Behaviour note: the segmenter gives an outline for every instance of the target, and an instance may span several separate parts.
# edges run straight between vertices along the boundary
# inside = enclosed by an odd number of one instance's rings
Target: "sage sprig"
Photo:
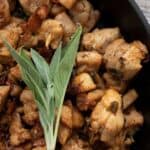
[[[33,93],[38,107],[41,125],[42,125],[44,133],[47,149],[48,150],[55,150],[56,144],[59,125],[62,107],[66,90],[72,71],[75,61],[76,54],[79,46],[80,38],[80,37],[82,33],[82,28],[78,27],[77,31],[75,33],[72,37],[69,43],[68,43],[63,49],[61,43],[60,45],[57,49],[54,55],[50,64],[50,65],[46,62],[44,58],[38,54],[35,50],[31,49],[31,58],[27,55],[23,49],[22,48],[18,54],[15,49],[5,40],[4,41],[5,44],[13,58],[14,58],[19,65],[22,73],[22,76],[23,80],[29,88]]]

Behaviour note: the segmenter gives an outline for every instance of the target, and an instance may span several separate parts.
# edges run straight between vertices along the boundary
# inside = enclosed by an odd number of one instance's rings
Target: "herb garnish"
[[[31,49],[31,58],[25,53],[23,49],[22,48],[18,54],[15,49],[5,40],[4,41],[4,42],[10,53],[19,65],[22,73],[22,77],[27,86],[30,88],[34,95],[39,112],[40,120],[41,124],[43,128],[46,142],[47,150],[55,150],[56,144],[59,125],[62,107],[66,90],[72,71],[75,61],[76,54],[79,46],[80,38],[82,32],[82,28],[78,27],[77,31],[75,33],[72,37],[69,43],[63,48],[62,47],[60,43],[60,45],[57,49],[54,55],[50,64],[50,65],[45,61],[43,57],[38,54],[35,50]]]

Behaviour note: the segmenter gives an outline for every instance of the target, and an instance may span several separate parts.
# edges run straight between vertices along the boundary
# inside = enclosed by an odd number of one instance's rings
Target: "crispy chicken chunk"
[[[51,6],[50,1],[51,0],[19,0],[20,3],[23,8],[27,14],[31,14],[35,12],[37,9],[38,8],[43,5],[46,5],[50,7]]]
[[[71,135],[72,133],[72,129],[71,129],[65,125],[61,123],[60,124],[58,134],[58,139],[60,144],[63,145],[65,144]]]
[[[134,103],[134,101],[138,98],[138,94],[135,89],[132,89],[128,91],[123,97],[123,109],[127,109],[130,105]]]
[[[0,86],[0,112],[1,112],[6,101],[9,94],[10,88],[10,86],[5,86],[7,85],[3,86]]]
[[[62,123],[64,123],[67,127],[72,128],[72,123],[73,125],[72,116],[73,118],[72,114],[73,116],[72,112],[72,108],[69,106],[65,105],[64,104],[62,108],[61,119]]]
[[[0,0],[0,28],[7,24],[10,20],[11,16],[10,15],[10,9],[8,0]]]
[[[70,11],[69,10],[71,17],[72,17],[74,22],[79,23],[84,27],[84,31],[87,32],[91,30],[95,25],[99,17],[99,11],[93,9],[91,4],[86,0],[81,0],[77,1]]]
[[[104,90],[98,89],[91,91],[87,93],[82,93],[78,95],[77,96],[77,104],[78,108],[82,111],[87,111],[85,110],[92,109],[97,103],[98,102],[99,102],[104,94]]]
[[[99,52],[100,53],[104,54],[105,53],[105,49],[104,48],[110,43],[114,40],[118,38],[120,36],[120,32],[118,28],[106,28],[102,29],[95,29],[93,32],[84,34],[82,42],[82,44],[86,49],[92,51],[90,50],[95,50]]]
[[[7,26],[5,29],[1,29],[0,31],[0,35],[4,38],[15,48],[16,48],[18,40],[19,40],[19,37],[22,32],[22,31],[20,27],[12,27],[8,26],[10,27]],[[0,63],[2,64],[6,64],[10,62],[11,58],[10,54],[7,49],[4,45],[2,40],[0,38]]]
[[[37,107],[35,103],[35,101],[33,95],[31,91],[27,89],[23,90],[23,91],[20,96],[20,100],[23,104],[23,111],[24,115],[23,116],[23,120],[27,123],[25,124],[32,125],[37,121],[39,116],[38,117],[38,112]]]
[[[68,41],[71,36],[75,31],[76,29],[76,25],[75,24],[69,16],[70,15],[68,15],[64,12],[60,13],[55,17],[55,20],[59,21],[62,25],[64,29],[64,39],[65,37],[64,41]]]
[[[61,150],[92,150],[87,142],[86,142],[82,140],[78,138],[80,137],[75,136],[71,138],[70,138],[67,143],[63,146]]]
[[[78,68],[79,66],[79,68],[84,66],[84,71],[92,71],[90,72],[94,71],[98,71],[102,62],[102,56],[98,53],[94,51],[82,51],[77,53],[76,64]]]
[[[9,75],[16,80],[21,80],[22,79],[21,75],[21,71],[20,70],[19,65],[17,65],[13,67],[10,69],[10,71]]]
[[[39,41],[40,40],[45,41],[45,45],[48,49],[49,46],[51,46],[51,48],[56,49],[58,46],[63,37],[64,31],[62,26],[60,22],[55,20],[49,19],[48,19],[44,21],[43,22],[38,32]]]
[[[66,8],[69,9],[71,9],[73,5],[74,5],[77,0],[58,0],[58,2]]]
[[[18,113],[16,113],[13,115],[13,119],[12,122],[10,126],[9,133],[10,131],[10,141],[11,145],[16,146],[17,146],[29,140],[31,140],[31,135],[28,129],[25,129],[22,124],[20,116]]]
[[[137,112],[135,108],[131,108],[128,112],[129,113],[125,114],[125,128],[130,128],[137,129],[134,127],[138,127],[142,125],[144,121],[144,119],[142,115],[140,114],[142,113]]]
[[[60,13],[64,12],[65,10],[65,8],[61,5],[57,4],[53,4],[51,9],[50,12],[53,16],[55,16],[59,14]]]
[[[68,101],[67,104],[63,105],[61,117],[61,120],[63,124],[70,128],[79,128],[83,126],[84,122],[83,116],[82,115],[78,110],[78,109],[74,107],[70,101]]]
[[[101,137],[101,141],[106,142],[106,143],[113,139],[122,129],[124,124],[124,117],[121,109],[122,107],[122,102],[121,95],[116,91],[112,89],[108,89],[105,94],[102,98],[100,102],[99,102],[93,110],[92,114],[91,115],[91,126],[92,130],[96,132],[100,131]]]
[[[72,83],[72,88],[76,91],[74,92],[81,93],[86,92],[96,89],[96,85],[93,80],[91,76],[87,73],[82,73],[74,77]]]
[[[141,63],[142,61],[145,57],[148,52],[146,47],[139,41],[137,41],[130,43],[131,44],[125,42],[123,39],[118,39],[120,40],[115,40],[114,42],[109,45],[108,46],[105,50],[104,60],[106,65],[107,70],[111,72],[111,70],[115,70],[121,75],[124,80],[129,80],[133,78],[141,69],[142,67]]]

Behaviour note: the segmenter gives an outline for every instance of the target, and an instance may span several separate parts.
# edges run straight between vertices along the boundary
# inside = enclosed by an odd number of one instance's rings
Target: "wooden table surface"
[[[144,13],[144,14],[146,17],[149,23],[150,23],[150,0],[135,0],[138,4]]]

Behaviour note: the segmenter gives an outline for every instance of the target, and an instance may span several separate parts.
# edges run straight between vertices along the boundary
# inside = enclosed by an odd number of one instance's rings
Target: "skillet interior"
[[[102,17],[98,24],[98,27],[108,27],[119,26],[123,35],[124,35],[127,41],[131,41],[137,39],[143,41],[147,46],[150,51],[150,27],[147,22],[144,16],[136,4],[134,0],[94,0],[90,2],[92,2],[94,6],[102,12]],[[136,104],[138,109],[143,113],[145,120],[144,126],[141,129],[135,136],[135,143],[132,147],[131,149],[134,150],[150,150],[150,62],[146,62],[142,70],[130,85],[135,87],[139,94],[139,98]]]

